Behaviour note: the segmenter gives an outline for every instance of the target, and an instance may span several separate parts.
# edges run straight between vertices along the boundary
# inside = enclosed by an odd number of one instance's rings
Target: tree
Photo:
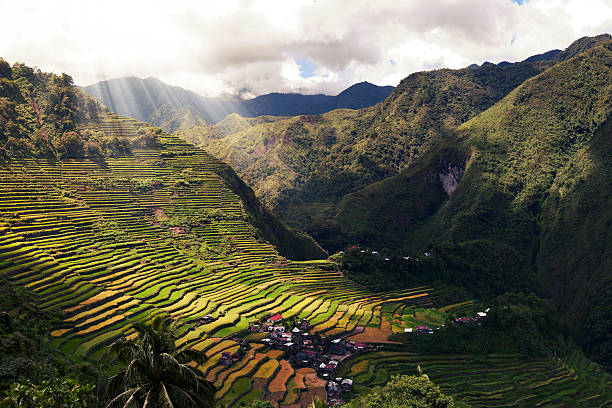
[[[376,387],[371,394],[357,398],[342,406],[346,408],[454,408],[455,405],[452,397],[444,395],[436,385],[425,375],[416,376],[398,375],[392,377],[390,381],[383,387]]]
[[[107,407],[161,407],[206,408],[215,406],[215,386],[210,382],[205,380],[197,369],[186,364],[193,361],[201,365],[206,359],[205,353],[187,348],[177,348],[175,344],[177,336],[177,322],[166,316],[157,315],[150,324],[136,323],[134,327],[138,333],[137,339],[120,339],[111,345],[110,351],[126,367],[108,381],[107,392],[110,398]]]

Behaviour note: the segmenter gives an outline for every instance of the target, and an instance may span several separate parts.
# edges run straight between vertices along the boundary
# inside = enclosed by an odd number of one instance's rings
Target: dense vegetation
[[[54,407],[83,406],[96,406],[90,403],[96,399],[92,385],[82,385],[71,378],[75,378],[83,383],[95,383],[98,377],[96,369],[88,362],[65,354],[49,344],[48,340],[52,329],[60,322],[61,314],[57,309],[43,310],[40,306],[40,298],[35,294],[0,277],[0,406],[33,408],[41,406],[41,401],[46,401],[45,406]],[[84,401],[84,405],[71,404],[77,400]],[[7,400],[3,401],[3,392],[9,393]]]
[[[387,256],[383,254],[366,251],[362,252],[359,247],[354,246],[349,248],[344,252],[335,254],[331,257],[341,272],[350,279],[378,292],[415,286],[425,283],[440,283],[443,279],[443,270],[436,257],[426,256],[399,256],[393,255]]]
[[[305,114],[318,114],[342,108],[357,109],[371,106],[385,99],[393,90],[392,86],[381,87],[365,82],[353,85],[336,96],[320,95],[305,95],[293,93],[286,94],[276,93],[261,95],[252,99],[230,98],[206,98],[182,88],[168,85],[155,78],[142,79],[134,77],[124,77],[100,82],[83,88],[90,95],[99,99],[114,112],[159,126],[169,132],[220,122],[228,115],[237,113],[243,117],[251,118],[268,115],[275,116],[291,116]]]
[[[158,137],[161,132],[159,128],[144,127],[138,130],[138,136],[130,140],[120,135],[107,135],[102,132],[84,128],[80,125],[88,123],[99,123],[101,114],[107,111],[98,101],[88,96],[73,84],[72,78],[65,73],[60,76],[43,72],[20,63],[16,64],[12,67],[0,58],[0,159],[6,159],[10,157],[54,157],[59,159],[80,158],[87,157],[94,160],[101,160],[105,157],[116,157],[130,154],[133,148],[151,149],[157,147]]]
[[[107,407],[124,407],[128,406],[145,407],[151,406],[160,407],[211,408],[215,405],[215,388],[213,384],[202,377],[202,373],[189,363],[203,364],[207,359],[204,352],[185,347],[177,347],[178,333],[178,322],[167,316],[158,315],[148,324],[136,323],[135,328],[138,334],[136,339],[121,338],[112,344],[110,348],[111,352],[124,367],[108,380],[107,393],[110,400]]]

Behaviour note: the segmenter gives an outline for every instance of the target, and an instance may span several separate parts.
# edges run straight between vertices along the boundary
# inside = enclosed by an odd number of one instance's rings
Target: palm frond
[[[182,408],[205,408],[214,407],[215,400],[214,399],[214,393],[210,396],[196,394],[172,384],[165,383],[168,392],[176,406],[180,406]]]
[[[152,396],[153,392],[154,387],[151,387],[147,393],[143,404],[142,408],[148,408],[152,406],[153,402],[152,402],[154,397],[153,394]]]
[[[192,361],[196,362],[198,364],[203,364],[208,358],[205,353],[198,350],[190,349],[186,348],[182,348],[173,353],[173,354],[177,361],[181,363],[186,363]]]
[[[163,382],[159,385],[161,385],[161,389],[158,398],[158,404],[159,408],[174,408],[174,406],[166,388]]]
[[[134,394],[140,390],[140,386],[136,388],[133,388],[125,391],[118,395],[114,398],[107,404],[106,408],[112,408],[117,406],[121,406],[126,407],[126,404],[133,399]]]

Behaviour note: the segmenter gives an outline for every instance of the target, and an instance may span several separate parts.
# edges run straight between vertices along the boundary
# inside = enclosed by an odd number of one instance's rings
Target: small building
[[[427,326],[417,326],[416,329],[416,333],[419,334],[433,334],[433,331]]]
[[[334,381],[330,381],[327,386],[328,393],[332,394],[336,394],[339,393],[340,389],[339,385],[338,383]]]
[[[487,313],[485,312],[478,312],[477,315],[479,318],[483,318],[487,316]]]
[[[231,365],[233,361],[232,362],[231,353],[229,352],[222,352],[222,355],[219,360],[219,363],[227,366]]]
[[[283,319],[282,315],[280,314],[275,314],[267,319],[266,322],[269,324],[276,324],[280,323]]]
[[[334,339],[336,340],[332,340],[329,350],[330,355],[331,354],[339,355],[343,355],[347,352],[346,351],[345,345],[341,342],[341,339]]]
[[[327,364],[323,370],[324,372],[328,374],[332,374],[334,373],[336,369],[336,365],[328,364]]]
[[[342,380],[341,385],[341,390],[344,392],[352,392],[353,380],[347,378],[347,379]]]
[[[413,332],[413,328],[404,328],[404,333],[411,333]]]
[[[297,334],[301,332],[301,331],[298,327],[294,327],[292,330],[292,333],[296,333]]]
[[[201,323],[206,323],[210,322],[214,320],[213,316],[210,314],[208,314],[203,316],[199,319],[200,324]]]

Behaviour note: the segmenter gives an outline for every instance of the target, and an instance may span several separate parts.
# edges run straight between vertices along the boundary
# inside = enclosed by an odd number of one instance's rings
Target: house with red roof
[[[275,324],[281,322],[283,318],[281,314],[276,314],[268,318],[266,322],[269,324]]]

